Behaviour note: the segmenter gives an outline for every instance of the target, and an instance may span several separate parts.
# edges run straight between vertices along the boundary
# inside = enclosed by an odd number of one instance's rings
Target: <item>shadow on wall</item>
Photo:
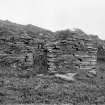
[[[34,62],[33,67],[35,70],[36,74],[46,74],[48,72],[47,68],[48,70],[47,59],[47,54],[46,50],[43,50],[43,53],[40,55],[38,55],[34,56]]]

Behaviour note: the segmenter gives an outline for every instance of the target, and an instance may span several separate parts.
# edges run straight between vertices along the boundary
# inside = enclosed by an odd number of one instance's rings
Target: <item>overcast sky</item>
[[[89,34],[95,34],[99,36],[101,38],[105,39],[105,0],[0,0],[0,19],[7,20],[8,20],[22,24],[31,24],[44,28],[49,29],[53,31],[64,29],[68,29],[79,28]]]

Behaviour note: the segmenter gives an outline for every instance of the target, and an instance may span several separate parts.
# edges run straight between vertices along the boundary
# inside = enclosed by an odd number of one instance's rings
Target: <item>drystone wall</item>
[[[19,71],[24,71],[31,72],[29,71],[33,72],[31,74],[35,73],[36,75],[38,71],[39,73],[39,71],[45,73],[43,72],[47,71],[47,61],[45,49],[43,48],[44,44],[43,40],[30,38],[28,37],[15,37],[12,41],[12,38],[7,40],[2,38],[0,40],[0,65],[1,67],[5,67],[6,69],[6,67],[16,70],[16,74],[18,74]]]
[[[47,57],[49,68],[48,68],[51,73],[53,72],[66,73],[84,72],[88,72],[92,70],[96,70],[97,56],[97,51],[96,44],[92,42],[92,40],[88,38],[89,39],[85,38],[71,38],[73,37],[70,38],[66,40],[59,40],[55,42],[55,41],[49,44],[47,44],[47,46],[48,52]]]
[[[46,41],[45,43],[45,40],[37,39],[23,36],[23,37],[16,38],[12,40],[12,39],[7,40],[5,39],[0,39],[0,48],[1,48],[0,52],[0,56],[1,60],[0,61],[2,66],[4,63],[4,66],[7,65],[13,68],[18,69],[32,69],[33,72],[39,73],[43,73],[47,72],[52,73],[56,72],[59,73],[72,73],[84,71],[89,71],[93,69],[95,70],[96,69],[97,57],[97,51],[96,44],[92,42],[92,40],[88,38],[76,37],[77,36],[73,37],[73,36],[65,40],[56,39],[51,41]],[[3,47],[7,48],[4,51]],[[5,42],[6,40],[6,44]]]

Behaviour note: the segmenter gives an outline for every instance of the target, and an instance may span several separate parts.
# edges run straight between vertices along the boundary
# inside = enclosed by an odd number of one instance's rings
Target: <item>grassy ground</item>
[[[61,105],[61,103],[67,104],[69,103],[75,105],[90,105],[95,104],[100,105],[105,104],[105,66],[104,62],[98,62],[97,67],[97,75],[92,77],[87,76],[85,73],[77,74],[75,77],[75,81],[69,81],[62,79],[58,77],[46,75],[39,76],[35,75],[32,75],[31,72],[17,71],[15,69],[5,68],[0,68],[0,103],[3,104],[3,103],[7,104],[9,103],[17,105],[15,103],[22,104],[20,103],[27,104],[35,103],[35,105],[42,104],[51,104],[49,105],[57,104]],[[27,73],[28,77],[21,76],[19,75],[24,75],[22,74],[26,75]]]

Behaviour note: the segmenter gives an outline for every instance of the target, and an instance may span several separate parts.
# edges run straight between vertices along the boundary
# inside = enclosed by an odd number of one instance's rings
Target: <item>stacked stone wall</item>
[[[73,72],[86,71],[84,72],[91,71],[92,69],[96,70],[97,56],[97,51],[96,44],[91,41],[93,40],[87,39],[83,39],[73,38],[75,39],[71,38],[71,40],[69,37],[69,40],[65,40],[59,41],[58,39],[58,42],[53,42],[49,44],[47,44],[48,54],[48,58],[49,72],[53,72],[68,73]]]

